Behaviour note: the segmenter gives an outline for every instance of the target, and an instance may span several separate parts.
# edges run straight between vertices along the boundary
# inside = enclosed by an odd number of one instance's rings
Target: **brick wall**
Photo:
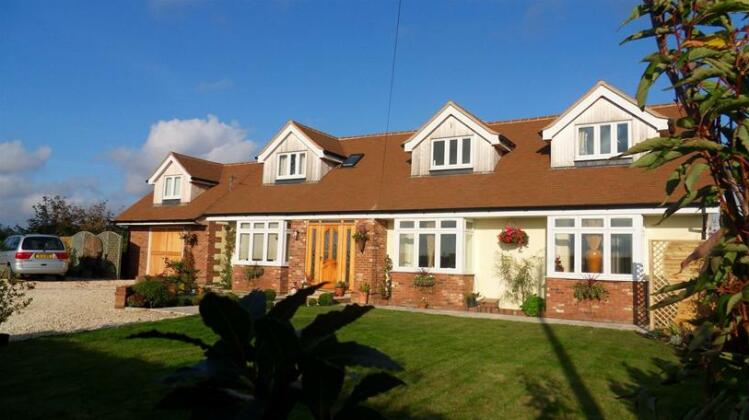
[[[306,278],[305,271],[305,267],[307,240],[307,235],[308,221],[300,220],[293,220],[291,223],[291,229],[292,231],[289,246],[288,279],[289,285],[293,287],[300,287]]]
[[[370,285],[372,295],[376,294],[380,287],[384,278],[384,262],[387,252],[386,244],[387,236],[387,225],[385,220],[366,219],[356,220],[355,231],[365,229],[368,237],[363,252],[361,252],[358,243],[354,243],[354,269],[353,284],[350,286],[353,293],[359,293],[359,289],[362,284],[367,283]]]
[[[392,284],[392,296],[389,302],[394,305],[409,306],[418,306],[424,297],[428,301],[429,307],[445,309],[464,309],[464,294],[473,291],[474,275],[440,274],[434,274],[436,282],[433,287],[423,288],[413,286],[412,282],[416,273],[404,272],[391,272]]]
[[[546,306],[545,317],[554,318],[623,323],[642,325],[647,322],[647,282],[597,280],[609,291],[607,298],[597,301],[579,301],[575,299],[572,287],[578,280],[546,278]]]
[[[273,289],[280,293],[287,293],[289,284],[288,279],[289,268],[277,266],[261,266],[264,270],[263,275],[256,279],[250,281],[246,278],[245,271],[247,266],[241,265],[235,265],[233,268],[233,275],[232,290],[245,291],[249,291],[255,289]]]
[[[144,276],[146,273],[148,254],[149,226],[131,226],[129,229],[129,241],[127,253],[127,261],[126,270],[123,277],[128,278],[138,278]]]
[[[215,223],[210,223],[207,225],[202,225],[185,227],[197,236],[197,241],[192,250],[193,255],[195,262],[195,267],[198,271],[197,276],[197,283],[203,285],[210,282],[213,274],[212,265],[208,263],[212,258],[212,252],[208,252],[213,248],[212,229],[215,229]],[[209,259],[209,253],[211,257]]]

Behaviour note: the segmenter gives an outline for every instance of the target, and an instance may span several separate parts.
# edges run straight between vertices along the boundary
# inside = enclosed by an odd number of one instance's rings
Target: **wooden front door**
[[[308,282],[315,284],[322,282],[327,282],[326,288],[333,288],[338,281],[346,282],[352,288],[351,280],[353,275],[353,261],[354,255],[353,240],[351,236],[354,232],[354,223],[323,223],[310,223],[307,235],[306,273]]]
[[[181,238],[181,230],[173,229],[152,229],[151,233],[148,272],[149,275],[158,275],[163,273],[166,269],[166,262],[170,260],[178,260],[182,257],[183,247],[183,242]]]

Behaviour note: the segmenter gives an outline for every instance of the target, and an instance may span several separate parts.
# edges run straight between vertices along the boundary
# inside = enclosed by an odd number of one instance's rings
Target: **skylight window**
[[[351,154],[342,162],[341,166],[344,167],[352,167],[356,165],[363,157],[365,155],[361,154]]]

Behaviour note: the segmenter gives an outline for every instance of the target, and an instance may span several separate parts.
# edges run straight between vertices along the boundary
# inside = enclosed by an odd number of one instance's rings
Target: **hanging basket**
[[[499,242],[503,244],[516,246],[519,247],[528,246],[528,237],[527,233],[518,227],[514,227],[508,224],[500,233],[498,237]]]
[[[355,233],[352,236],[356,243],[360,253],[364,253],[365,248],[368,237],[366,230],[362,227]]]

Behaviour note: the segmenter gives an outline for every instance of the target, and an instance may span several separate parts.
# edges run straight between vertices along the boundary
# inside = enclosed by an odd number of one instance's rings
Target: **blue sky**
[[[215,1],[199,0],[57,1],[7,0],[0,3],[0,224],[23,222],[31,206],[41,195],[58,193],[82,203],[105,198],[118,210],[145,192],[144,178],[169,149],[225,161],[249,160],[287,119],[295,119],[339,136],[383,131],[386,126],[386,108],[397,5],[396,1]],[[618,28],[636,2],[627,0],[453,1],[403,0],[390,129],[399,130],[417,127],[450,98],[483,119],[496,120],[559,113],[601,78],[632,94],[643,68],[641,58],[653,48],[653,40],[620,46],[618,42],[636,27]],[[670,102],[669,92],[656,91],[650,102]]]

